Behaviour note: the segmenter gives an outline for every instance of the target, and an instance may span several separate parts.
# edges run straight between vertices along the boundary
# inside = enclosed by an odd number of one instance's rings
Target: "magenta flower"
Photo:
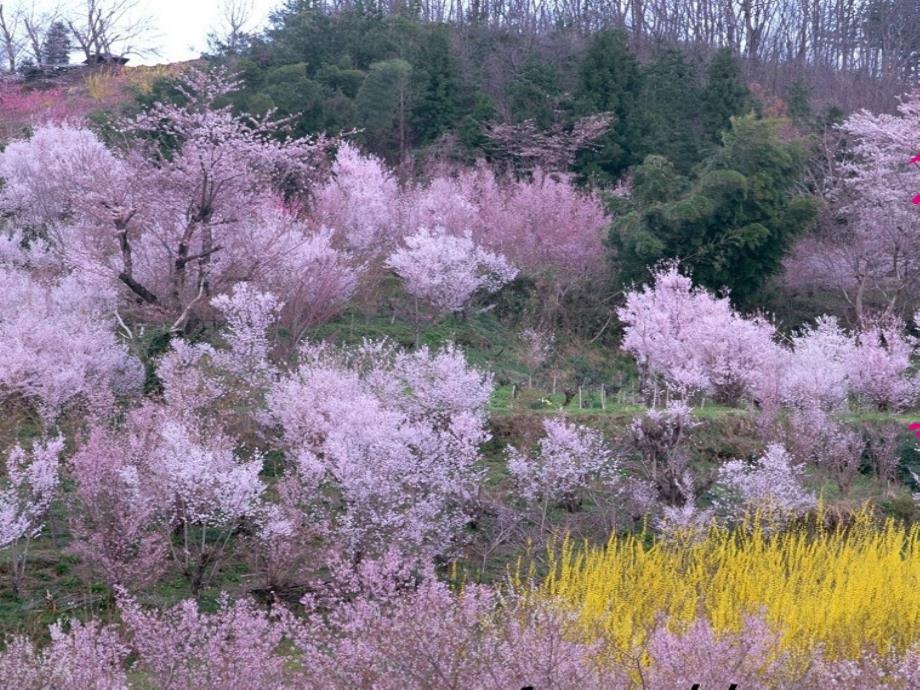
[[[920,439],[920,423],[913,423],[908,426],[908,429],[914,432],[916,437]]]

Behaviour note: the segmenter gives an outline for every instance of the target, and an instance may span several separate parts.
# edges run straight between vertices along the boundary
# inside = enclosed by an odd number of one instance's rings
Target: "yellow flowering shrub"
[[[903,528],[891,520],[879,528],[864,512],[850,528],[808,533],[803,528],[771,535],[762,529],[734,531],[714,527],[701,539],[680,543],[657,541],[650,545],[642,535],[613,536],[605,546],[579,548],[567,540],[551,556],[550,571],[540,590],[572,607],[587,630],[603,634],[615,650],[628,655],[641,648],[657,622],[666,618],[672,628],[688,625],[699,616],[705,617],[717,632],[737,632],[746,616],[761,615],[778,634],[782,651],[807,654],[821,650],[826,658],[858,658],[863,651],[901,652],[920,640],[920,527]]]

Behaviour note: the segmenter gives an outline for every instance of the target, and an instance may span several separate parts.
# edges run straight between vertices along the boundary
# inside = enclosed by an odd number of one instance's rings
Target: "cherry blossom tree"
[[[37,128],[30,139],[11,142],[0,155],[0,177],[5,181],[0,197],[0,205],[4,210],[15,214],[18,220],[27,224],[50,226],[86,213],[91,213],[98,207],[108,203],[110,195],[116,194],[119,187],[126,188],[130,187],[125,166],[90,130],[68,124],[45,124]]]
[[[552,503],[563,503],[571,510],[578,506],[583,497],[590,494],[598,483],[613,483],[616,478],[616,464],[600,433],[587,427],[568,423],[563,418],[544,420],[545,436],[541,439],[536,453],[528,454],[512,447],[507,448],[507,464],[509,472],[516,482],[519,493],[527,501],[539,502],[541,513],[541,530],[545,526],[548,509]]]
[[[162,573],[161,557],[165,546],[174,565],[178,567],[195,592],[208,585],[232,550],[234,533],[243,520],[258,522],[264,511],[261,456],[238,458],[234,441],[219,431],[198,428],[193,421],[166,407],[149,404],[131,412],[124,424],[113,432],[93,432],[86,450],[77,453],[72,464],[78,485],[73,523],[76,537],[75,548],[96,571],[113,563],[112,571],[104,575],[114,584],[131,585]],[[122,523],[110,524],[109,517],[122,518]],[[151,570],[145,574],[140,570],[146,562]]]
[[[122,124],[123,133],[161,140],[165,137],[177,143],[177,150],[167,152],[152,144],[144,152],[145,171],[158,194],[157,215],[174,216],[174,222],[153,232],[169,247],[174,264],[172,274],[172,301],[187,308],[190,303],[188,291],[193,295],[210,295],[210,269],[212,255],[220,251],[224,227],[238,223],[248,209],[257,208],[268,198],[281,193],[286,186],[306,187],[315,173],[325,145],[314,140],[277,138],[284,125],[268,119],[259,120],[235,115],[229,105],[218,108],[217,100],[240,87],[229,74],[218,72],[205,73],[192,71],[181,77],[178,88],[187,102],[181,106],[159,102],[145,112]],[[196,275],[189,277],[192,266]]]
[[[814,326],[806,326],[793,336],[791,353],[787,351],[783,368],[783,399],[786,404],[801,409],[815,408],[825,410],[835,410],[845,405],[849,389],[848,378],[851,364],[854,360],[854,343],[851,335],[844,331],[834,317],[819,317]]]
[[[68,518],[72,536],[70,548],[92,575],[101,578],[110,585],[134,589],[154,583],[167,571],[169,558],[168,547],[171,525],[164,515],[161,504],[148,485],[141,484],[150,440],[149,434],[116,433],[109,429],[99,426],[93,429],[67,464],[76,487],[70,497]]]
[[[468,235],[460,236],[450,235],[442,228],[429,229],[421,228],[414,234],[405,238],[405,246],[392,253],[385,263],[403,279],[406,291],[416,299],[416,316],[418,324],[418,300],[428,303],[437,317],[449,312],[461,312],[478,291],[495,292],[517,275],[517,270],[502,256],[480,247]]]
[[[920,183],[920,170],[909,156],[920,148],[920,89],[904,96],[895,114],[860,111],[851,115],[840,127],[847,141],[846,157],[838,174],[832,196],[833,210],[841,222],[834,222],[819,236],[806,238],[796,247],[786,273],[796,285],[817,285],[839,290],[853,307],[858,323],[866,317],[867,301],[880,302],[887,311],[897,313],[920,295],[920,222],[915,204]]]
[[[472,372],[454,349],[432,354],[425,349],[408,356],[395,353],[390,346],[370,343],[355,351],[336,352],[328,348],[305,348],[299,367],[274,385],[267,399],[269,412],[282,431],[282,441],[300,492],[300,509],[328,516],[334,537],[353,555],[379,553],[392,545],[410,555],[435,555],[450,552],[468,518],[466,510],[481,477],[476,465],[479,446],[486,438],[484,413],[492,378]]]
[[[11,569],[13,591],[18,596],[21,590],[30,543],[42,530],[46,516],[59,484],[58,460],[65,444],[62,437],[35,442],[29,454],[18,444],[8,454],[6,460],[6,487],[0,490],[0,550],[12,548]]]
[[[274,266],[273,258],[291,251],[290,224],[278,222],[277,208],[292,190],[304,194],[322,169],[326,140],[285,138],[283,122],[235,115],[230,106],[217,106],[218,101],[239,86],[227,73],[190,70],[179,78],[177,87],[183,97],[183,105],[159,102],[146,111],[117,125],[125,143],[122,150],[108,153],[90,132],[63,127],[42,130],[31,140],[13,145],[0,162],[0,169],[10,191],[5,205],[25,213],[24,221],[36,207],[42,220],[54,219],[58,226],[54,235],[61,252],[71,262],[118,280],[137,303],[171,321],[177,331],[199,303],[236,281],[256,279]],[[292,236],[302,244],[310,239],[308,232]],[[35,204],[49,188],[53,192],[48,201]],[[47,160],[51,164],[43,171],[41,163]]]
[[[93,413],[102,414],[110,410],[116,397],[133,394],[139,391],[143,376],[142,366],[115,337],[115,296],[111,289],[88,276],[67,275],[61,278],[37,279],[27,269],[0,265],[0,396],[9,401],[19,398],[35,406],[46,422],[51,422],[70,404],[81,402]]]
[[[343,236],[350,247],[360,251],[379,248],[383,244],[394,240],[399,230],[400,191],[396,180],[380,159],[363,153],[354,145],[349,142],[343,142],[338,147],[330,178],[314,189],[312,199],[312,214],[318,223],[332,228]]]
[[[690,278],[681,274],[675,264],[667,264],[654,273],[654,286],[631,291],[617,314],[625,326],[621,348],[635,356],[647,383],[650,376],[663,378],[667,386],[684,395],[700,391],[712,394],[723,400],[736,400],[756,393],[761,386],[760,372],[774,363],[781,352],[774,340],[774,328],[767,320],[759,317],[747,319],[735,312],[726,297],[718,298],[699,288],[694,288]]]
[[[474,236],[477,241],[492,250],[504,255],[525,274],[534,279],[543,297],[557,303],[573,287],[602,277],[607,269],[603,238],[610,220],[600,199],[592,193],[578,190],[572,178],[564,174],[549,174],[538,168],[530,178],[506,181],[498,189],[497,198],[491,200],[485,189],[490,183],[482,178],[490,173],[481,167],[474,171],[476,182],[470,186],[478,193],[471,198],[479,204],[479,219]]]
[[[255,282],[262,289],[276,294],[282,305],[279,316],[279,325],[289,334],[287,340],[293,350],[309,330],[335,317],[354,295],[367,265],[358,262],[351,253],[337,249],[333,243],[333,231],[326,227],[313,232],[300,229],[292,230],[289,242],[273,244],[279,248],[285,248]]]
[[[539,168],[526,178],[499,178],[485,162],[479,161],[475,166],[449,174],[441,171],[426,184],[413,186],[404,192],[402,225],[410,231],[420,228],[442,227],[455,236],[470,231],[474,241],[489,250],[504,256],[527,277],[533,279],[548,304],[545,308],[550,313],[557,309],[559,300],[573,288],[601,277],[607,268],[602,240],[609,219],[599,198],[591,193],[578,190],[572,178],[562,173],[550,174]]]
[[[291,638],[304,659],[304,680],[308,685],[342,689],[360,686],[373,677],[375,687],[388,690],[425,686],[434,678],[452,687],[540,687],[597,689],[626,683],[625,673],[602,654],[602,646],[579,633],[572,615],[551,605],[527,601],[514,595],[502,597],[494,590],[477,584],[466,585],[458,595],[429,574],[416,583],[414,575],[385,558],[363,566],[354,582],[336,592],[326,592],[303,599],[309,615],[305,621],[288,618]]]
[[[119,636],[116,626],[104,625],[97,621],[81,622],[73,619],[67,628],[59,623],[52,624],[49,630],[51,643],[40,650],[26,636],[16,636],[6,640],[6,647],[0,654],[0,675],[8,685],[28,689],[60,687],[84,688],[88,690],[126,690],[128,686],[124,663],[130,650]]]
[[[653,485],[666,503],[681,506],[694,500],[693,478],[689,471],[689,459],[687,446],[691,432],[700,424],[693,419],[691,409],[683,402],[671,402],[666,409],[649,409],[642,415],[633,419],[629,428],[629,440],[632,450],[638,455],[639,461],[632,466],[633,472]]]
[[[753,465],[737,460],[728,461],[719,468],[716,478],[716,485],[713,490],[718,497],[716,503],[722,516],[733,522],[741,522],[747,520],[757,520],[774,528],[781,527],[786,523],[813,508],[816,502],[814,497],[802,487],[803,465],[794,465],[786,449],[781,444],[771,444]]]
[[[609,113],[597,113],[579,119],[570,126],[554,125],[547,131],[541,131],[533,120],[527,120],[519,124],[501,123],[491,125],[485,131],[486,136],[497,146],[526,167],[530,166],[555,171],[566,171],[572,166],[579,151],[591,148],[596,145],[596,141],[608,131],[613,121],[613,116]]]
[[[855,345],[849,364],[848,378],[850,390],[859,398],[883,410],[898,410],[909,409],[920,397],[920,378],[916,373],[912,374],[912,359],[917,347],[917,339],[905,333],[905,324],[895,317],[866,323],[855,337]]]
[[[157,687],[167,690],[178,690],[195,687],[204,690],[219,690],[234,686],[250,688],[292,687],[291,678],[286,671],[287,660],[279,649],[285,630],[280,624],[248,600],[240,600],[232,603],[225,596],[220,600],[218,611],[210,614],[199,612],[196,602],[190,599],[162,612],[144,609],[132,598],[122,594],[118,602],[121,617],[127,629],[131,647],[138,660],[135,668]]]
[[[847,494],[862,465],[866,444],[860,433],[834,416],[828,411],[817,406],[792,409],[781,437],[795,460],[800,463],[809,463],[824,472],[837,483],[842,493]]]

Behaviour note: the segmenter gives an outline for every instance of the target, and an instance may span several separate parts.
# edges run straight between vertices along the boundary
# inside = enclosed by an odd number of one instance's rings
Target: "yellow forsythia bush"
[[[782,650],[803,657],[821,649],[825,658],[858,658],[864,651],[901,652],[920,639],[920,527],[903,528],[891,521],[879,527],[863,512],[849,528],[808,533],[803,528],[771,535],[761,528],[739,532],[713,527],[704,538],[679,544],[661,541],[651,544],[641,535],[613,536],[605,546],[578,548],[568,540],[551,555],[550,571],[540,591],[573,607],[586,631],[603,634],[615,650],[627,655],[642,647],[655,624],[667,618],[672,629],[691,624],[698,616],[708,619],[716,632],[737,632],[746,616],[759,615],[779,634]]]

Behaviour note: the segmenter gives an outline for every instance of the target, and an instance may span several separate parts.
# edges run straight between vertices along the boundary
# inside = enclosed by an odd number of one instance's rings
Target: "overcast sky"
[[[160,54],[143,58],[132,57],[130,64],[155,64],[161,62],[172,62],[197,58],[207,47],[206,35],[220,23],[220,0],[143,0],[144,11],[153,18],[157,26],[156,33],[151,42],[158,50]],[[254,8],[252,13],[254,28],[264,26],[270,11],[282,4],[281,0],[249,0]]]
[[[158,54],[142,57],[131,55],[130,65],[172,62],[197,58],[207,47],[207,34],[220,24],[221,7],[225,0],[138,0],[139,14],[152,18],[155,28],[147,41],[137,47],[157,49]],[[263,27],[267,20],[269,12],[283,4],[283,0],[242,0],[252,6],[252,29]],[[38,0],[35,5],[39,11],[55,8],[73,8],[83,4],[78,0]],[[16,6],[15,0],[10,5]]]

